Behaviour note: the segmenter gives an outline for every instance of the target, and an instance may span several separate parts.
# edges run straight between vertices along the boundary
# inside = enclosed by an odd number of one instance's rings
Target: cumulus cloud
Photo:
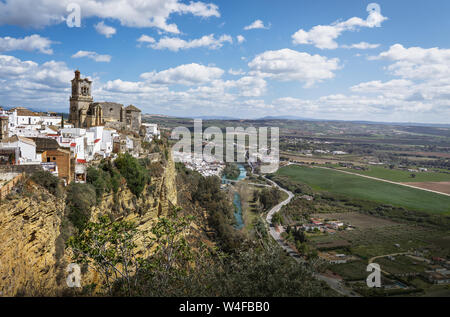
[[[137,40],[138,42],[143,43],[154,43],[156,42],[154,38],[144,34],[138,39]]]
[[[40,64],[33,61],[22,60],[12,56],[4,55],[0,55],[0,83],[2,87],[0,91],[0,95],[3,105],[24,105],[29,104],[35,106],[55,106],[67,101],[67,96],[70,92],[70,79],[73,78],[73,73],[63,62],[51,61]]]
[[[172,84],[191,85],[205,83],[210,82],[221,77],[224,73],[224,71],[217,67],[211,67],[198,64],[194,63],[190,63],[158,72],[150,72],[141,74],[141,78],[145,80],[149,83],[156,84]]]
[[[77,54],[72,55],[72,58],[85,58],[83,57],[89,58],[97,62],[110,62],[111,58],[111,56],[109,55],[102,55],[92,51],[83,51],[81,50],[76,53]]]
[[[267,51],[256,56],[248,65],[254,74],[263,77],[272,78],[281,81],[296,81],[303,82],[307,88],[315,84],[324,80],[334,78],[334,72],[340,68],[338,58],[328,58],[323,56],[310,54],[289,49],[283,49],[275,51]]]
[[[391,80],[387,82],[383,82],[378,80],[377,81],[373,81],[361,83],[351,87],[351,91],[368,93],[378,92],[381,90],[396,90],[402,88],[408,88],[414,84],[411,80],[398,79],[400,80]]]
[[[155,49],[162,50],[167,49],[176,52],[180,50],[192,49],[193,48],[205,47],[211,49],[216,49],[222,47],[224,43],[231,43],[234,41],[230,35],[223,35],[218,38],[214,38],[214,34],[209,34],[211,35],[206,35],[200,38],[187,41],[177,37],[166,37],[159,39],[159,41],[149,46]]]
[[[254,22],[249,25],[244,27],[244,30],[261,29],[268,29],[271,27],[269,26],[265,26],[262,20],[256,19]]]
[[[53,50],[51,48],[52,41],[47,38],[41,36],[37,34],[32,35],[22,38],[4,37],[0,37],[0,52],[12,51],[17,50],[33,51],[37,51],[46,54],[53,54]]]
[[[315,26],[308,31],[300,29],[294,34],[292,36],[293,44],[310,44],[321,49],[335,49],[339,46],[336,40],[344,31],[354,31],[363,27],[372,28],[381,26],[381,23],[387,19],[379,12],[375,10],[370,10],[366,20],[357,17],[353,17],[343,22],[336,22],[330,25],[319,25]]]
[[[236,70],[232,69],[229,69],[228,72],[229,74],[237,76],[235,75],[243,75],[246,73],[241,69]]]
[[[359,49],[363,50],[379,48],[380,44],[372,44],[365,42],[361,42],[359,43],[348,45],[341,45],[342,48],[351,49]]]
[[[396,44],[391,46],[389,50],[381,53],[377,56],[369,58],[372,59],[381,59],[395,62],[387,67],[394,75],[410,79],[427,79],[446,78],[450,76],[450,49],[430,48],[413,47],[407,48],[400,44]]]
[[[197,2],[192,1],[188,4],[184,3],[179,0],[149,0],[145,1],[123,0],[91,0],[87,1],[83,0],[6,0],[0,2],[0,25],[4,24],[17,25],[27,27],[41,27],[64,22],[67,15],[66,8],[69,3],[76,3],[80,5],[83,19],[93,17],[118,20],[123,26],[132,27],[154,27],[166,32],[175,33],[180,33],[176,24],[167,22],[172,14],[190,14],[201,17],[220,17],[220,13],[217,5],[211,3]]]
[[[267,82],[262,78],[251,76],[244,76],[238,80],[233,82],[234,87],[237,87],[241,96],[248,97],[258,97],[264,95],[266,92],[267,86]]]
[[[100,22],[94,26],[96,30],[99,34],[103,35],[107,38],[111,38],[115,33],[116,35],[116,29],[113,27],[107,25],[106,26],[102,20],[101,22]]]
[[[245,42],[245,37],[241,35],[238,35],[237,38],[237,42],[240,44],[244,42]]]

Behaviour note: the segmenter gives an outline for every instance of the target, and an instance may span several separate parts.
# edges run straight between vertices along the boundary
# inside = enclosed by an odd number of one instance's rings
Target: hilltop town
[[[69,114],[67,121],[62,114],[51,112],[36,112],[23,107],[16,107],[8,109],[0,109],[0,199],[8,194],[9,190],[16,179],[26,172],[30,173],[40,170],[48,171],[62,180],[65,185],[75,182],[83,184],[86,180],[86,169],[92,161],[96,161],[106,158],[114,159],[119,153],[128,153],[135,157],[143,156],[147,151],[142,147],[142,142],[151,142],[154,138],[160,139],[160,132],[157,124],[141,123],[141,110],[132,105],[126,106],[113,102],[94,102],[92,95],[92,81],[86,78],[82,78],[78,69],[71,83],[72,93],[70,97]]]

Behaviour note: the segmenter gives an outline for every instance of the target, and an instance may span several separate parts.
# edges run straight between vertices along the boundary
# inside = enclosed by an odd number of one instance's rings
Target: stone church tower
[[[72,79],[72,94],[70,98],[70,105],[69,122],[73,124],[76,127],[85,127],[90,125],[90,122],[87,122],[87,118],[90,104],[94,101],[91,95],[91,89],[92,81],[90,81],[86,78],[82,79],[80,76],[80,71],[76,69],[74,79]]]
[[[0,116],[0,141],[9,137],[9,117],[5,116]]]
[[[141,125],[141,110],[131,104],[125,108],[122,104],[111,102],[94,102],[91,94],[92,82],[86,78],[80,78],[80,70],[76,70],[74,79],[72,79],[72,93],[70,100],[69,122],[73,124],[75,128],[88,128],[96,126],[105,126],[120,130],[125,129],[138,132]]]

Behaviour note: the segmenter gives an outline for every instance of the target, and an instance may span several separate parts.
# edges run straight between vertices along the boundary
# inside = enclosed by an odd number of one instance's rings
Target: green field
[[[278,170],[277,174],[288,177],[293,180],[307,184],[317,191],[326,191],[359,199],[368,200],[391,205],[404,207],[409,209],[444,214],[450,214],[450,197],[420,190],[392,184],[331,170],[291,165],[282,168]]]
[[[406,171],[393,169],[377,166],[370,166],[368,171],[355,170],[342,168],[341,169],[355,173],[369,176],[383,179],[396,182],[439,182],[450,181],[450,174],[443,173],[429,172],[418,172],[414,173]],[[415,174],[417,176],[415,178],[411,178],[411,174]]]

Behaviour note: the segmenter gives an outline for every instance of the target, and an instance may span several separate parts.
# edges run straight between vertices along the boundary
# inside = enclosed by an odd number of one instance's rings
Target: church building
[[[141,126],[141,110],[132,105],[125,107],[122,104],[110,102],[94,102],[91,94],[92,88],[92,82],[86,78],[81,78],[80,73],[77,69],[73,80],[72,78],[72,94],[70,98],[70,103],[69,122],[80,128],[87,128],[95,126],[105,126],[120,130],[129,130],[138,132]]]

